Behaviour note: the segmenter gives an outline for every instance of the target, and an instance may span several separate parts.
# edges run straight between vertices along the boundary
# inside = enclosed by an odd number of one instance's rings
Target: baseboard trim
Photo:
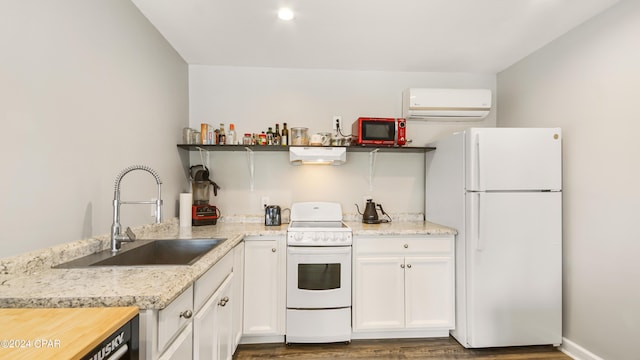
[[[572,358],[576,360],[604,360],[604,359],[592,353],[586,349],[574,342],[563,337],[563,342],[559,349],[559,350]]]
[[[367,331],[353,332],[351,335],[351,339],[355,340],[374,339],[390,339],[413,338],[436,338],[449,337],[449,329],[441,329],[439,330],[422,330],[384,331]]]
[[[265,335],[267,336],[259,335],[245,335],[241,337],[239,344],[251,344],[274,343],[284,343],[285,339],[284,335]]]

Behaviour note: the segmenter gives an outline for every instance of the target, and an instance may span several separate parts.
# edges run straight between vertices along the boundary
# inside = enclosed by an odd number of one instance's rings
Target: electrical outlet
[[[267,206],[268,204],[269,206],[270,201],[268,196],[262,196],[261,199],[261,204],[263,208]]]
[[[332,130],[336,130],[337,127],[342,133],[343,129],[342,116],[336,115],[335,114],[332,118]]]

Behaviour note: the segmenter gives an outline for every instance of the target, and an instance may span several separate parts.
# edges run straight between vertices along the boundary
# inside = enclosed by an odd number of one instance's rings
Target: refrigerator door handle
[[[481,245],[481,225],[482,221],[481,216],[481,193],[477,193],[478,198],[477,199],[477,204],[476,232],[476,251],[482,251],[483,249]]]
[[[476,171],[476,189],[479,190],[484,190],[481,186],[481,166],[480,145],[480,133],[476,134],[476,162],[477,166]]]

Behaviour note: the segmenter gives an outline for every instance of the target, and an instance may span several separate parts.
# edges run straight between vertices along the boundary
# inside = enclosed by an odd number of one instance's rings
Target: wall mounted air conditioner
[[[491,109],[492,99],[492,94],[490,89],[454,89],[432,88],[411,88],[403,90],[403,117],[409,119],[447,121],[474,121],[484,119],[489,113]]]

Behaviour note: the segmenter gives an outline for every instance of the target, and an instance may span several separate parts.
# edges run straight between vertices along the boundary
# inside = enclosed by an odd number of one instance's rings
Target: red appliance
[[[209,225],[215,225],[219,216],[219,211],[216,206],[208,204],[193,204],[192,207],[192,226]]]
[[[215,225],[220,214],[219,208],[209,203],[210,197],[210,191],[213,190],[215,196],[217,196],[218,185],[209,179],[209,170],[203,165],[191,166],[190,170],[192,182],[193,199],[192,212],[192,226],[209,225]]]
[[[398,146],[406,145],[406,119],[402,118],[380,118],[360,117],[352,124],[352,131],[353,141],[358,145],[375,145]]]

